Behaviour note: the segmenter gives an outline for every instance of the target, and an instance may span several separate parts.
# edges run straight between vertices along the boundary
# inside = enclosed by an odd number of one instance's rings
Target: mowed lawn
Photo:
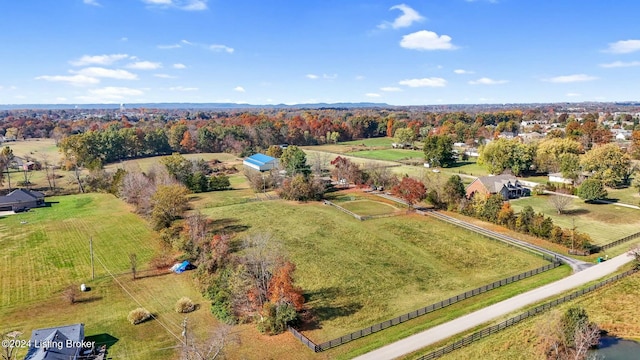
[[[345,202],[339,205],[359,215],[366,216],[388,215],[400,211],[400,209],[394,206],[385,203],[369,200],[363,199],[365,200],[357,200]]]
[[[640,231],[640,210],[628,208],[611,204],[594,204],[586,203],[580,199],[573,199],[563,215],[558,215],[556,210],[550,202],[551,195],[540,195],[527,197],[511,201],[512,208],[517,212],[521,211],[525,206],[530,205],[537,212],[541,212],[552,218],[555,224],[564,228],[571,229],[575,223],[576,230],[590,235],[594,243],[601,245],[611,242]]]
[[[424,159],[424,152],[416,150],[400,149],[382,149],[380,150],[366,150],[349,152],[348,154],[353,156],[372,159],[379,160],[396,161],[412,159]]]
[[[160,250],[158,240],[145,221],[130,212],[126,205],[111,195],[99,194],[86,194],[47,198],[51,207],[34,209],[27,213],[7,216],[0,219],[0,320],[0,332],[21,331],[27,340],[34,329],[80,322],[85,323],[87,335],[107,334],[118,339],[109,352],[115,358],[140,359],[172,358],[177,341],[160,323],[179,335],[182,317],[172,310],[179,296],[189,296],[203,307],[191,317],[194,324],[215,325],[215,321],[208,311],[208,307],[192,285],[190,277],[168,274],[131,281],[131,275],[119,275],[130,270],[128,254],[137,253],[139,269],[147,269],[149,259]],[[133,297],[156,315],[161,321],[151,321],[139,326],[130,325],[126,319],[129,311],[140,306],[110,277],[110,273],[114,274]],[[80,283],[86,283],[92,291],[80,294],[80,303],[72,305],[62,299],[62,292],[68,286],[79,287]],[[96,261],[95,268],[96,280],[91,280],[89,238],[93,239]],[[142,276],[151,274],[141,271]]]
[[[282,240],[290,258],[297,264],[296,278],[306,295],[308,304],[320,326],[306,332],[315,341],[321,342],[402,314],[498,279],[546,264],[541,258],[513,249],[502,244],[427,217],[412,215],[378,219],[361,222],[334,208],[320,203],[301,204],[277,200],[206,208],[200,210],[212,219],[217,231],[234,230],[241,236],[247,233],[267,232]]]

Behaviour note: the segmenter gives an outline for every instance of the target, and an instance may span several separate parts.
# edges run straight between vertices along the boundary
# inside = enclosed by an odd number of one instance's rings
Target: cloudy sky
[[[328,102],[378,102],[396,105],[640,100],[640,29],[637,25],[640,0],[434,0],[428,1],[294,0],[23,0],[0,2],[0,44],[0,104],[50,104],[178,102],[229,102],[261,104]]]

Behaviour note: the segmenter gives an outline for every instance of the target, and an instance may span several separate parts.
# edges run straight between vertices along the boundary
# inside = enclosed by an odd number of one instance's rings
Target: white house
[[[267,171],[273,169],[277,169],[279,163],[278,159],[262,154],[255,154],[243,160],[243,165],[252,169],[262,172]]]

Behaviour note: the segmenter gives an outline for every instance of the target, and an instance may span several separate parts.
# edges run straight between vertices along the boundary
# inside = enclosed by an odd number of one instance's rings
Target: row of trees
[[[538,144],[525,144],[515,139],[509,140],[501,138],[481,147],[478,163],[486,167],[492,174],[500,174],[507,170],[511,171],[515,175],[536,171],[545,172],[561,172],[564,178],[577,180],[585,173],[589,174],[591,178],[602,181],[606,186],[617,187],[628,184],[632,172],[630,156],[625,153],[617,144],[607,144],[595,147],[585,153],[582,145],[575,140],[558,138],[545,140]]]
[[[184,185],[191,191],[195,193],[213,191],[226,190],[230,188],[230,180],[224,173],[218,174],[214,174],[213,170],[207,162],[202,159],[194,160],[190,160],[177,153],[161,158],[159,162],[165,166],[170,175],[174,176],[178,181]]]

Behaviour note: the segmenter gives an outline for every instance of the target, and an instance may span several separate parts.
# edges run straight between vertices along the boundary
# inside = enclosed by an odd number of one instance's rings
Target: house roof
[[[498,175],[496,176],[486,176],[477,178],[477,180],[481,182],[490,193],[498,193],[505,186],[510,189],[515,189],[519,184],[517,178],[511,175]]]
[[[66,326],[40,329],[34,330],[30,340],[31,344],[25,360],[64,360],[75,359],[79,351],[79,346],[67,346],[67,340],[77,343],[84,340],[84,324],[80,323]]]
[[[251,156],[245,159],[244,161],[251,164],[258,166],[262,166],[268,163],[270,163],[276,160],[275,158],[262,154],[258,153]]]
[[[33,191],[25,189],[17,189],[5,196],[0,196],[0,205],[3,204],[25,202],[43,199],[45,197],[43,193],[38,191]]]

